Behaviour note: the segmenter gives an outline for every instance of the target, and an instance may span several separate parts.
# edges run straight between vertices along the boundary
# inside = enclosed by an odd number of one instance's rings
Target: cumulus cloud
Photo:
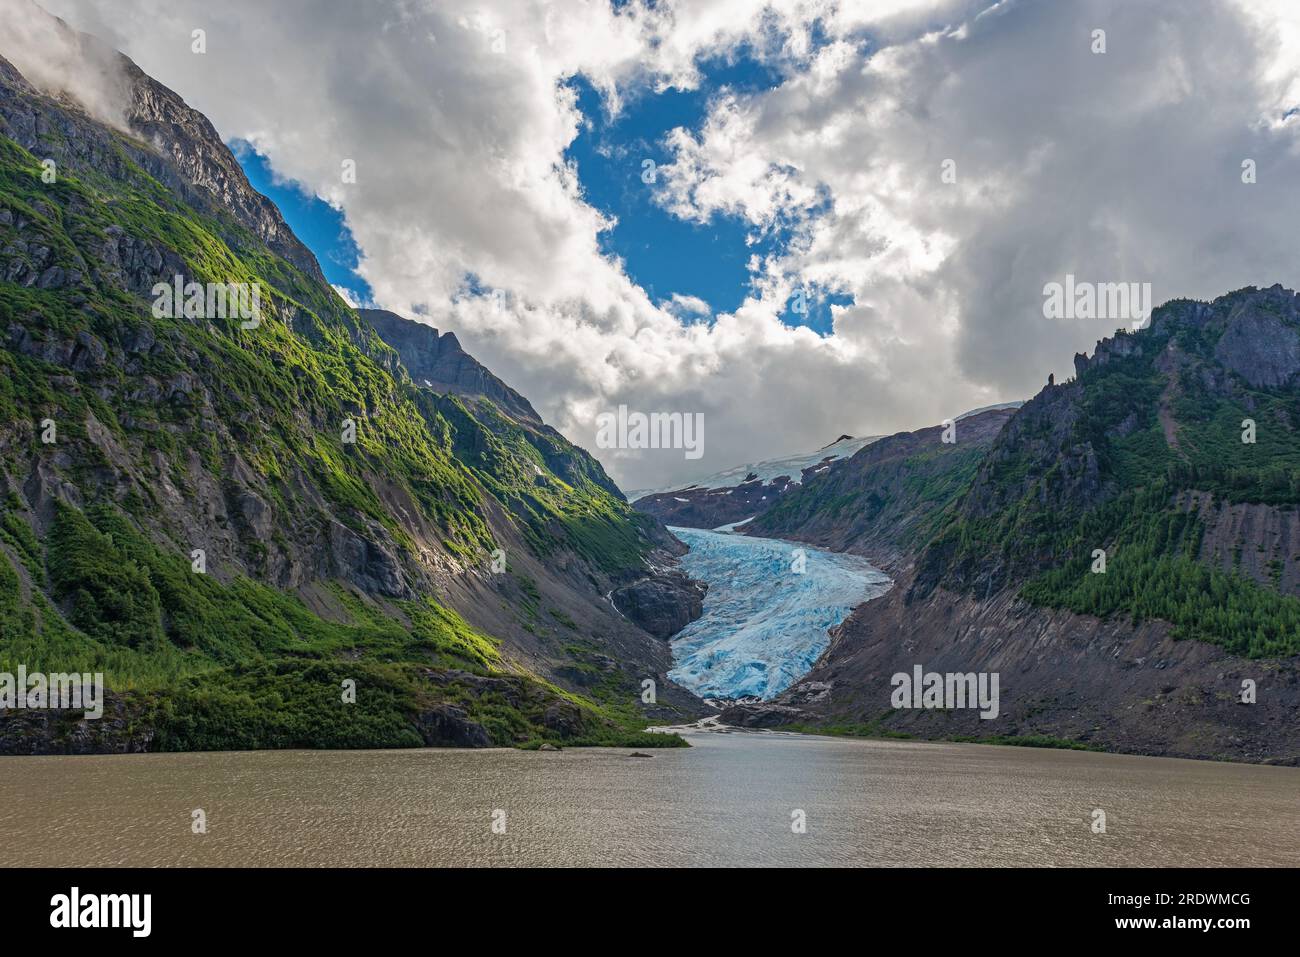
[[[248,139],[276,168],[342,210],[362,253],[359,270],[380,305],[456,331],[468,349],[528,396],[551,423],[596,453],[627,487],[655,487],[739,463],[818,447],[841,433],[872,434],[927,425],[966,409],[1033,393],[1050,372],[1069,375],[1071,356],[1123,322],[1044,320],[1041,287],[1068,272],[1093,281],[1152,281],[1156,297],[1213,295],[1250,283],[1295,282],[1291,228],[1300,213],[1297,80],[1300,24],[1286,0],[1206,0],[1192,16],[1181,1],[901,0],[867,4],[818,0],[701,0],[649,3],[380,0],[365,5],[279,0],[273,17],[253,2],[42,0],[77,27],[106,38],[208,115],[227,139]],[[566,80],[586,76],[612,113],[630,96],[701,83],[700,62],[745,51],[777,68],[780,84],[760,93],[716,92],[701,127],[671,132],[655,199],[672,214],[700,224],[735,216],[757,234],[778,229],[789,241],[752,260],[753,292],[735,312],[709,317],[683,295],[655,303],[599,245],[612,219],[588,205],[564,152],[584,122]],[[639,410],[705,413],[705,459],[689,462],[680,452],[595,449],[596,415],[622,403]],[[852,305],[832,307],[831,335],[788,326],[780,319],[798,290],[851,297]],[[207,30],[208,54],[191,53],[190,32]],[[1240,165],[1253,158],[1259,182],[1242,184]],[[1106,30],[1106,53],[1091,52],[1093,30]],[[355,162],[355,184],[340,177],[346,160]]]

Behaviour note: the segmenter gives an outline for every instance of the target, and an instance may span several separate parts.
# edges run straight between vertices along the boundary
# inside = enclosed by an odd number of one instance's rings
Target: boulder
[[[417,717],[416,726],[425,744],[432,747],[453,747],[482,748],[491,747],[493,742],[485,728],[479,723],[473,720],[460,708],[447,704],[442,704],[424,711]]]

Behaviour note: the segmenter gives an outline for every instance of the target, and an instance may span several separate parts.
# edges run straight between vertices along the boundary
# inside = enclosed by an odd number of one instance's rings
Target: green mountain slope
[[[111,720],[77,724],[13,712],[0,721],[0,750],[400,745],[612,741],[692,700],[666,686],[667,648],[614,613],[601,597],[615,585],[646,574],[648,556],[677,546],[658,524],[632,512],[596,462],[503,395],[473,384],[494,378],[456,346],[459,381],[419,384],[373,325],[339,299],[272,205],[254,192],[207,121],[123,59],[132,94],[121,130],[94,121],[74,103],[39,92],[0,59],[0,671],[103,671],[114,697]],[[155,284],[244,282],[260,290],[260,323],[205,308],[168,317],[156,308]],[[642,679],[658,679],[667,709],[642,709]],[[342,704],[340,688],[350,678],[358,687],[356,704]],[[421,325],[408,338],[439,336]]]
[[[1148,328],[1101,341],[1092,357],[1076,356],[1076,378],[1046,388],[963,454],[960,422],[955,447],[923,455],[925,431],[881,440],[784,499],[762,530],[862,552],[894,569],[897,584],[887,595],[853,610],[810,673],[772,702],[729,708],[722,720],[747,726],[808,725],[852,733],[1100,748],[1133,753],[1291,764],[1300,763],[1300,385],[1300,296],[1278,286],[1243,289],[1209,302],[1173,301],[1155,310]],[[996,720],[984,720],[970,708],[897,709],[891,699],[891,676],[919,666],[936,673],[998,673],[1002,695]]]
[[[941,426],[885,437],[840,460],[786,494],[774,506],[743,527],[746,534],[800,539],[836,550],[848,550],[869,555],[884,567],[895,570],[909,562],[909,556],[931,539],[946,509],[964,492],[987,450],[1015,409],[1001,408],[971,414],[955,423],[954,441],[943,442],[945,429]]]
[[[1300,654],[1300,591],[1295,586],[1300,547],[1279,532],[1262,538],[1243,528],[1225,543],[1223,523],[1241,504],[1259,505],[1281,527],[1300,501],[1300,313],[1294,293],[1277,286],[1267,290],[1245,289],[1208,303],[1174,301],[1156,310],[1149,329],[1103,341],[1092,359],[1077,358],[1078,379],[1046,388],[1009,423],[921,560],[917,594],[937,585],[987,595],[1014,585],[1032,602],[1082,613],[1171,622],[1176,636],[1211,641],[1239,654],[1255,657]],[[1266,575],[1256,561],[1243,568],[1240,556],[1246,550],[1265,557]],[[1100,571],[1098,550],[1105,552],[1105,572]],[[1225,545],[1237,558],[1222,561]]]

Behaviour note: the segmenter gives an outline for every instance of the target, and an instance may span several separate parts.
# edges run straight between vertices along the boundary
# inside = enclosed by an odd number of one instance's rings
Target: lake
[[[510,750],[302,751],[3,758],[0,762],[0,833],[7,865],[445,865],[494,866],[525,865],[1140,865],[1300,865],[1300,769],[981,745],[839,739],[774,733],[687,731],[691,749],[653,750],[647,759],[622,749],[574,749],[553,753]],[[191,833],[193,810],[206,812],[208,833]],[[1106,834],[1092,833],[1092,812],[1106,812]],[[504,811],[505,834],[493,833],[493,811]],[[806,833],[791,831],[795,811],[803,811]]]

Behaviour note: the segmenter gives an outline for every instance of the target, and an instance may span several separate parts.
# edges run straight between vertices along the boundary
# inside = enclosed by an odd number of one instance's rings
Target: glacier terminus
[[[806,674],[829,643],[828,629],[840,623],[856,605],[884,594],[892,584],[888,576],[860,556],[828,552],[805,544],[676,526],[669,529],[691,549],[680,561],[683,572],[708,584],[703,615],[683,629],[671,641],[674,665],[668,677],[700,696],[713,699],[772,698]]]

